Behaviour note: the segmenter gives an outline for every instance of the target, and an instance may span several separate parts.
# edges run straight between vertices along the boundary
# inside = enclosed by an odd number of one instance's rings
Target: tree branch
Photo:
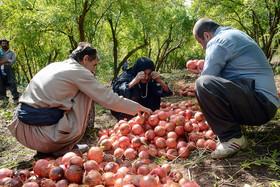
[[[126,61],[137,51],[142,48],[143,48],[148,44],[146,40],[145,39],[144,44],[142,44],[139,46],[138,46],[135,48],[129,51],[127,54],[119,64],[117,68],[116,75],[114,75],[114,79],[119,73],[121,68]]]

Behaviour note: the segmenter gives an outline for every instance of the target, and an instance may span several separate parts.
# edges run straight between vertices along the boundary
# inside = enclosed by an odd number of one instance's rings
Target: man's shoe
[[[247,147],[248,143],[245,137],[243,135],[239,138],[233,138],[229,140],[226,142],[219,142],[217,146],[216,150],[211,153],[211,158],[218,159],[225,158],[234,154],[238,152],[239,150],[244,149]]]

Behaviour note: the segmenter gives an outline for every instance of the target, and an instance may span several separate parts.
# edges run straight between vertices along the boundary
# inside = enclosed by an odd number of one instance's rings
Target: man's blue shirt
[[[255,80],[255,90],[263,94],[278,108],[280,105],[275,84],[273,72],[264,53],[254,40],[247,35],[243,32],[229,27],[219,27],[214,34],[214,36],[208,43],[206,47],[206,51],[205,64],[201,75],[212,75],[221,77],[230,80],[238,79],[243,78],[249,78]]]

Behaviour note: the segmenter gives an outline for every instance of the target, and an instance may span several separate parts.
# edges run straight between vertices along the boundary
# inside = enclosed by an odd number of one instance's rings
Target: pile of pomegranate
[[[32,170],[25,169],[16,171],[6,168],[0,169],[0,185],[32,187],[42,186],[47,187],[60,187],[69,186],[74,187],[78,186],[111,187],[200,187],[194,180],[189,179],[179,170],[172,168],[172,162],[178,159],[188,159],[192,152],[197,149],[212,151],[216,148],[215,136],[205,120],[203,114],[199,110],[198,106],[188,101],[174,103],[161,103],[161,109],[154,112],[149,116],[139,115],[129,120],[121,120],[116,123],[113,128],[100,130],[98,134],[98,145],[91,147],[85,154],[80,154],[73,152],[69,152],[58,158],[48,158],[37,160],[34,164]],[[157,164],[153,160],[159,157],[163,160],[167,161],[163,163]]]
[[[188,60],[186,63],[186,68],[190,70],[197,71],[195,70],[201,71],[203,69],[204,65],[204,60],[202,59],[190,59],[192,60]]]
[[[195,95],[195,91],[194,84],[192,83],[185,83],[185,81],[181,80],[177,82],[176,82],[174,86],[174,90],[175,94],[179,95],[180,96],[185,96],[194,97]]]
[[[193,83],[185,83],[185,81],[181,80],[174,84],[174,90],[175,94],[179,95],[180,96],[185,96],[194,97],[195,95],[195,87]],[[204,65],[204,60],[202,59],[191,59],[186,62],[186,69],[191,72],[195,74],[199,74],[202,70]]]

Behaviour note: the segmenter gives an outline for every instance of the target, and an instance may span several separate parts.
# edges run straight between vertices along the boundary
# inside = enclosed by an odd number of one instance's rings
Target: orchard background
[[[123,0],[83,0],[79,1],[67,0],[62,1],[52,0],[24,0],[18,1],[0,0],[0,38],[10,39],[10,47],[17,53],[17,62],[15,70],[21,93],[32,77],[42,68],[52,62],[65,59],[80,41],[87,41],[93,44],[98,50],[101,56],[101,62],[98,68],[97,77],[100,81],[110,87],[110,81],[121,72],[121,67],[127,60],[130,66],[139,56],[149,56],[156,64],[156,68],[175,91],[176,95],[165,99],[166,102],[195,101],[191,94],[183,94],[182,89],[191,88],[196,77],[185,70],[186,61],[193,59],[203,59],[203,51],[192,35],[192,28],[196,19],[205,16],[209,17],[222,24],[237,28],[247,33],[260,45],[267,57],[274,71],[278,89],[280,89],[279,73],[280,53],[280,0],[220,0],[216,1],[206,0],[183,1],[179,0],[152,1],[144,0],[133,1]],[[183,171],[187,178],[194,180],[202,186],[280,186],[280,142],[279,135],[280,129],[279,112],[272,121],[260,127],[244,127],[244,132],[250,139],[251,147],[231,158],[223,160],[212,160],[208,151],[196,150],[186,159],[176,159],[171,162],[173,168]],[[32,167],[34,151],[24,148],[11,137],[6,127],[11,120],[14,106],[12,104],[0,109],[1,122],[0,135],[0,168],[9,168],[17,170]],[[91,145],[96,145],[98,128],[112,127],[118,122],[111,116],[109,111],[99,106],[95,106],[96,117],[89,122],[89,127],[85,137],[82,141]],[[160,164],[166,160],[158,158],[154,161]]]

